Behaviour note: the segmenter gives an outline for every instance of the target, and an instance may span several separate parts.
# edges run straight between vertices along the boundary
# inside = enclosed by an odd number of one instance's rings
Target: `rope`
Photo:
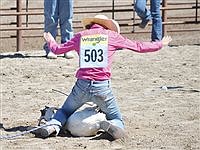
[[[64,92],[54,89],[52,89],[52,91],[60,93],[64,95],[69,96],[69,95],[64,93]]]

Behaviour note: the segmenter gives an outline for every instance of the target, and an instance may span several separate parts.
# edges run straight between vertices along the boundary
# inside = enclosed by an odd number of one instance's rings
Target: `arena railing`
[[[6,36],[1,34],[1,38],[16,38],[16,51],[19,51],[23,49],[22,40],[24,38],[35,37],[39,37],[43,35],[33,35],[23,36],[22,30],[43,30],[43,21],[35,22],[29,22],[29,16],[44,15],[43,11],[43,7],[39,8],[29,8],[28,4],[29,0],[25,0],[25,8],[22,7],[22,0],[16,0],[16,7],[6,8],[1,8],[0,11],[1,11],[0,16],[16,16],[16,20],[9,23],[1,23],[0,31],[16,31],[16,35],[12,36]],[[163,31],[163,35],[166,35],[167,32],[181,32],[200,31],[200,28],[177,29],[169,30],[165,27],[168,25],[187,24],[200,24],[198,11],[200,7],[198,0],[196,0],[193,2],[175,2],[167,3],[167,0],[163,0],[161,9],[162,15]],[[115,0],[112,0],[111,5],[81,6],[74,6],[74,15],[86,14],[108,13],[114,19],[118,21],[121,27],[132,27],[132,30],[128,31],[126,30],[122,30],[122,34],[124,33],[128,34],[135,33],[139,34],[151,32],[144,30],[137,31],[135,27],[139,25],[138,20],[140,20],[136,16],[134,9],[134,3],[128,4],[116,4]],[[194,9],[196,13],[192,16],[181,16],[183,15],[172,17],[168,17],[167,12],[174,10],[187,10],[190,9]],[[75,30],[79,30],[82,28],[80,20],[74,20],[73,22]],[[121,13],[123,12],[128,12],[132,15],[128,15],[128,18],[117,18],[117,13]],[[24,23],[22,19],[22,15],[26,17],[25,21]],[[177,19],[179,21],[169,21],[173,19]],[[40,25],[38,26],[30,26],[28,25]],[[32,10],[39,10],[36,12]],[[14,13],[13,10],[17,10]],[[185,20],[189,18],[189,21]],[[17,26],[10,26],[15,25]]]

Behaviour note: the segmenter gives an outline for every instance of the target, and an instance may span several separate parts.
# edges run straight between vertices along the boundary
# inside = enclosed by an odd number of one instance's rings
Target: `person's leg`
[[[57,34],[58,17],[58,9],[57,0],[44,0],[44,32],[50,32],[55,39]],[[49,49],[47,45],[47,43],[44,44],[44,49],[46,52],[46,54],[48,54],[50,50]]]
[[[106,90],[108,91],[100,94],[106,95],[105,99],[102,99],[101,95],[97,95],[94,97],[94,101],[106,115],[106,119],[110,121],[111,123],[112,121],[112,124],[117,126],[123,129],[124,129],[124,125],[122,120],[122,116],[120,112],[120,110],[116,101],[115,97],[114,97],[112,92],[110,88],[109,90]]]
[[[59,3],[59,15],[60,23],[59,21],[61,32],[61,43],[64,43],[69,40],[73,37],[73,29],[72,25],[73,13],[73,0],[60,0]]]
[[[44,138],[46,138],[52,134],[53,133],[57,133],[55,134],[56,136],[59,132],[61,127],[63,127],[67,121],[67,120],[71,114],[72,114],[80,107],[89,99],[88,89],[86,88],[89,86],[79,80],[78,79],[72,90],[70,94],[60,109],[58,109],[52,120],[46,123],[47,127],[41,128],[35,133],[37,137],[38,136]]]
[[[151,8],[152,24],[152,36],[151,34],[152,41],[161,40],[162,38],[162,21],[160,11],[160,1],[162,0],[151,0]]]
[[[134,7],[137,14],[141,19],[142,21],[140,25],[141,28],[145,28],[148,23],[152,18],[151,17],[151,12],[150,12],[148,8],[147,10],[146,3],[147,5],[147,0],[135,0],[135,4]]]
[[[93,95],[92,101],[98,105],[100,107],[101,111],[105,113],[106,115],[106,119],[109,121],[102,121],[100,124],[101,129],[105,130],[106,131],[110,134],[116,139],[121,138],[125,136],[124,125],[121,113],[116,101],[115,97],[113,95],[112,91],[110,87],[110,84],[105,85],[107,86],[101,86],[102,89],[98,89],[98,86],[96,89],[97,92],[94,92],[94,97]]]
[[[65,125],[66,122],[70,115],[73,113],[81,106],[86,102],[87,102],[89,98],[88,89],[88,85],[80,80],[77,80],[77,81],[70,94],[67,98],[63,105],[62,106],[56,113],[53,118],[61,123],[61,126]]]
[[[73,16],[73,0],[60,0],[59,3],[59,19],[61,20],[59,20],[61,36],[61,43],[64,43],[71,39],[73,36],[73,26],[72,22]],[[68,58],[73,58],[73,56],[71,52],[69,52],[65,54],[65,57]]]

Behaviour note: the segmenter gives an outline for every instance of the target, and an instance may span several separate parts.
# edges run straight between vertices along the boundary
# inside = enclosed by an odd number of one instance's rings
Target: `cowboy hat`
[[[108,17],[104,15],[96,15],[95,17],[91,18],[84,18],[82,21],[83,26],[86,27],[86,26],[91,24],[94,23],[101,25],[113,31],[120,33],[120,28],[118,23],[116,23],[118,22],[112,19],[108,19]]]

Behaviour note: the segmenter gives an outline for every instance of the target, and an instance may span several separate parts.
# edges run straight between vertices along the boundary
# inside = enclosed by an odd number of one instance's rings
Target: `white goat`
[[[68,131],[70,131],[71,134],[75,136],[91,136],[96,135],[100,128],[100,121],[102,121],[106,120],[105,114],[103,113],[98,112],[97,107],[93,104],[89,103],[91,104],[86,103],[79,109],[70,116],[67,122],[66,127]]]
[[[89,102],[85,104],[76,111],[69,117],[67,122],[65,126],[64,125],[63,130],[67,130],[74,136],[91,136],[96,135],[100,128],[100,121],[105,121],[106,119],[105,114],[98,111],[98,107],[94,104]],[[46,107],[42,110],[41,111],[41,116],[39,120],[39,124],[37,125],[45,124],[45,122],[49,121],[52,119],[56,112],[58,108],[54,107],[50,107],[44,106]]]

